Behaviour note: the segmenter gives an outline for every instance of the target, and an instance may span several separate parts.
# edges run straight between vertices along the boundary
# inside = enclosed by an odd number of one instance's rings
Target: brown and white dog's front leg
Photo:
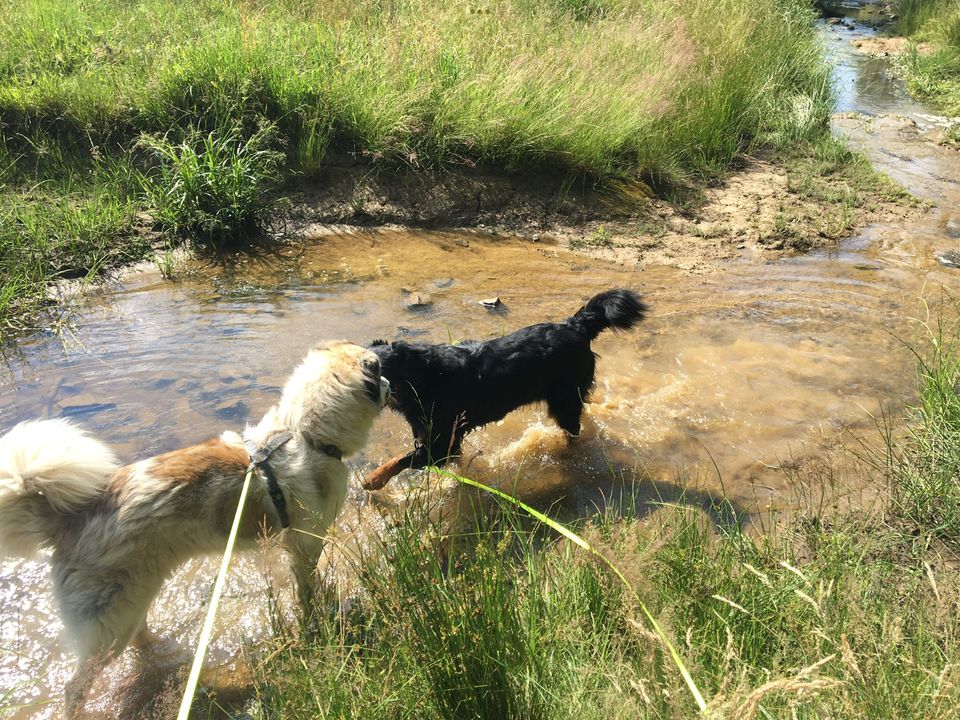
[[[316,600],[317,577],[316,569],[323,546],[323,541],[310,537],[296,537],[302,533],[291,527],[287,532],[285,543],[286,548],[290,556],[291,567],[296,585],[297,597],[301,610],[305,616],[309,616],[315,608]]]

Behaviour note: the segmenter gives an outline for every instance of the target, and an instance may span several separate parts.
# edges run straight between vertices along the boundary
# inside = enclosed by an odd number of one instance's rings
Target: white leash
[[[197,650],[184,692],[178,715],[176,720],[188,720],[201,670],[212,632],[214,622],[225,583],[228,567],[232,556],[246,498],[255,465],[252,461],[246,473],[233,523],[215,584],[206,616],[199,638]]]

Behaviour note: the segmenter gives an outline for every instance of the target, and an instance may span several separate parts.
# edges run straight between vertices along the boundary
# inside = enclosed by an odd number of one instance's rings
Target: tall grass
[[[333,144],[417,167],[477,159],[517,167],[552,165],[602,176],[629,171],[652,175],[720,169],[767,130],[822,127],[827,98],[827,74],[811,24],[811,10],[800,0],[730,1],[713,4],[601,0],[539,3],[528,0],[465,4],[418,0],[304,3],[293,0],[268,4],[216,2],[199,5],[148,0],[118,5],[6,0],[0,27],[0,111],[8,119],[11,137],[52,130],[79,138],[92,133],[98,142],[129,136],[131,129],[154,132],[189,126],[212,129],[255,123],[260,116],[276,123],[292,140],[291,158],[322,160],[322,146]]]
[[[709,702],[705,717],[937,718],[957,716],[958,625],[951,605],[958,596],[960,577],[924,544],[877,521],[799,522],[771,535],[752,537],[736,527],[716,527],[695,511],[672,506],[645,518],[610,514],[594,518],[579,530],[629,577],[640,596],[632,595],[608,570],[563,541],[549,537],[504,505],[497,516],[439,544],[422,517],[407,515],[389,538],[384,556],[366,558],[361,565],[362,590],[348,611],[324,620],[310,632],[284,634],[259,668],[254,718],[405,718],[689,718],[699,713],[659,638],[644,624],[637,600],[647,603],[679,647]]]
[[[901,59],[901,65],[906,72],[910,89],[919,96],[930,101],[948,115],[960,115],[960,0],[901,0],[896,4],[899,15],[898,32],[918,41],[924,42],[932,46],[932,51],[920,53],[915,47]]]
[[[235,133],[210,133],[203,135],[191,131],[180,143],[175,144],[164,137],[143,136],[140,142],[156,157],[157,169],[143,177],[146,204],[152,209],[159,224],[174,233],[195,237],[216,244],[231,240],[240,240],[268,221],[272,203],[267,193],[269,182],[276,180],[282,155],[268,148],[272,130],[268,126],[244,140]]]
[[[922,333],[916,346],[918,401],[912,411],[909,429],[903,438],[889,435],[885,454],[894,504],[898,513],[925,532],[934,534],[946,542],[956,545],[960,540],[960,384],[960,323],[956,320],[957,303],[948,303],[947,308],[934,314],[928,311],[928,317],[918,325]]]
[[[20,193],[0,194],[0,317],[7,321],[5,325],[16,323],[18,311],[42,301],[46,286],[51,278],[79,278],[96,277],[103,268],[143,257],[145,243],[130,235],[136,208],[130,199],[113,193],[111,188],[72,187],[65,182],[54,192],[42,186]],[[119,244],[117,238],[127,238]]]

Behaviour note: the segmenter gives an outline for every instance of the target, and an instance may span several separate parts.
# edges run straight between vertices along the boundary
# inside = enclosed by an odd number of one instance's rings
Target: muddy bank
[[[717,185],[688,190],[679,204],[657,198],[649,187],[638,181],[595,185],[587,180],[571,181],[560,175],[515,176],[478,171],[460,171],[440,175],[377,173],[366,167],[342,165],[293,192],[287,237],[301,238],[318,226],[367,229],[399,227],[480,231],[493,235],[517,235],[536,241],[549,237],[571,251],[641,267],[655,263],[698,273],[715,269],[720,261],[743,257],[764,261],[784,252],[797,252],[827,246],[871,223],[908,216],[914,203],[862,168],[826,170],[810,160],[773,161],[753,158]]]

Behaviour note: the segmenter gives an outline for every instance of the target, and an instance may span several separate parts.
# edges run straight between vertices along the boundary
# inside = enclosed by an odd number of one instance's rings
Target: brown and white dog
[[[278,403],[241,435],[228,431],[219,438],[121,467],[110,449],[64,420],[21,422],[0,439],[0,549],[27,557],[40,548],[50,548],[54,593],[78,657],[77,671],[66,687],[66,716],[75,716],[96,676],[132,642],[142,645],[149,637],[145,622],[149,605],[173,570],[190,557],[223,551],[250,460],[261,459],[245,507],[237,547],[254,547],[263,530],[280,536],[289,552],[302,603],[312,595],[311,583],[325,534],[341,508],[347,489],[348,471],[340,458],[360,451],[374,420],[389,397],[389,384],[381,375],[379,359],[370,351],[343,341],[314,347],[288,380]]]

